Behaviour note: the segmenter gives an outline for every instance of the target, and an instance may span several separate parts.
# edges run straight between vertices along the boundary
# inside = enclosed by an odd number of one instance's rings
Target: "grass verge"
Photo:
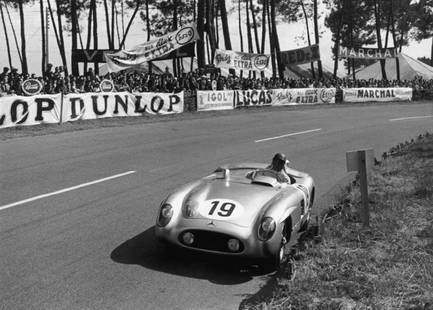
[[[264,300],[255,300],[255,304],[244,304],[244,308],[253,309],[416,309],[433,309],[433,134],[427,133],[409,142],[401,144],[382,156],[384,160],[373,169],[369,185],[370,213],[370,228],[363,229],[358,212],[360,205],[359,187],[357,181],[328,214],[322,243],[317,244],[307,240],[300,243],[303,249],[293,256],[290,277],[279,277],[272,293]]]

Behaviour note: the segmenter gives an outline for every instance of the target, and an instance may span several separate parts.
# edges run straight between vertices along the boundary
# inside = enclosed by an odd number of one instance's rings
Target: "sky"
[[[25,10],[26,28],[26,41],[29,72],[39,74],[41,71],[41,31],[39,5],[27,6]],[[302,47],[307,45],[306,31],[305,22],[302,20],[297,23],[286,24],[282,22],[278,23],[277,27],[280,43],[281,50],[288,50]],[[321,35],[320,42],[320,49],[321,57],[324,68],[333,71],[333,63],[331,49],[333,45],[331,38],[331,33],[324,25],[324,19],[327,13],[325,6],[321,3],[318,10],[321,15],[319,22]],[[133,46],[146,41],[145,23],[141,20],[138,14],[132,26],[126,42],[126,48]],[[424,57],[430,57],[432,39],[428,39],[420,42],[410,42],[409,46],[403,48],[403,53],[407,54],[413,58]],[[238,26],[237,11],[229,15],[230,32],[233,50],[240,50],[240,44]],[[53,29],[51,27],[49,36],[50,52],[50,61],[54,66],[61,65],[61,61],[57,46]],[[98,23],[99,29],[98,34],[99,48],[108,48],[105,32],[105,15],[101,6],[98,16]],[[8,66],[8,61],[4,34],[2,26],[0,32],[0,67]],[[10,43],[12,48],[13,60],[13,66],[21,69],[18,56],[9,23],[7,23]],[[20,29],[18,12],[10,8],[11,18],[20,43]],[[65,32],[65,40],[68,63],[70,67],[70,59],[71,37],[69,33]],[[85,30],[86,22],[85,15],[79,25]],[[339,74],[344,74],[342,61],[340,62],[339,69]],[[244,45],[246,40],[246,28],[244,23],[243,31]],[[220,48],[223,48],[222,30],[220,32]],[[127,12],[125,18],[126,24],[132,12]],[[228,10],[232,5],[232,1],[227,1]],[[310,22],[310,30],[312,30],[312,19]],[[259,28],[259,35],[262,33]],[[245,21],[245,15],[242,19]],[[266,48],[270,48],[268,44]]]

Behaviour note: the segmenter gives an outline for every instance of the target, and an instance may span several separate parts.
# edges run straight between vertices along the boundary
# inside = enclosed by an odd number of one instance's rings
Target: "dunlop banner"
[[[156,59],[168,54],[181,47],[197,40],[199,37],[195,24],[190,24],[180,29],[155,39],[136,46],[130,50],[124,50],[114,53],[106,53],[105,55],[108,68],[110,72],[115,72],[136,66],[148,61]]]
[[[281,61],[284,66],[289,66],[307,63],[315,61],[320,60],[320,54],[319,45],[316,44],[302,48],[293,50],[283,51],[280,52]]]
[[[241,107],[255,106],[272,105],[272,95],[270,90],[263,89],[261,90],[234,90],[234,108]]]
[[[398,57],[399,54],[397,48],[384,48],[380,49],[376,48],[350,48],[339,46],[339,53],[338,58],[347,58],[370,59],[378,59],[393,58]]]
[[[346,89],[343,89],[343,102],[378,102],[401,101],[411,101],[413,92],[412,88],[350,88]]]
[[[234,95],[234,91],[230,90],[224,91],[197,91],[197,111],[220,110],[226,110],[233,109]]]
[[[18,96],[0,97],[0,128],[12,127],[22,125],[32,125],[54,123],[59,123],[60,119],[60,114],[61,94],[56,94],[52,95],[38,95],[30,97]]]
[[[322,104],[335,103],[336,88],[306,88],[302,89],[271,89],[272,105],[276,106],[281,105],[289,105],[312,104]]]
[[[119,93],[101,93],[69,94],[63,97],[63,108],[62,119],[64,122],[80,120],[114,117],[135,116],[139,116],[146,113],[151,114],[165,114],[182,113],[184,109],[184,93],[137,93],[133,94],[125,92]]]
[[[235,69],[244,70],[263,71],[268,69],[270,61],[270,55],[258,54],[246,53],[229,50],[222,50],[216,49],[215,53],[214,62],[215,66],[221,68]]]

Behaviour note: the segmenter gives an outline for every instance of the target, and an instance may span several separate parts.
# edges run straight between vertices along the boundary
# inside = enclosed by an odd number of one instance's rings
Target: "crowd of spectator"
[[[254,78],[244,72],[243,77],[233,75],[223,76],[218,73],[206,73],[201,69],[186,73],[182,71],[176,78],[167,68],[163,74],[157,74],[145,72],[124,71],[116,73],[111,73],[104,76],[97,76],[91,67],[85,75],[77,76],[67,75],[61,66],[53,68],[50,63],[42,76],[20,74],[17,69],[5,67],[0,75],[0,96],[13,95],[24,95],[21,86],[22,82],[30,78],[39,80],[43,86],[41,93],[49,94],[60,93],[100,92],[100,82],[104,79],[112,80],[116,91],[143,92],[171,92],[203,90],[212,90],[215,86],[217,90],[232,89],[250,89],[297,88],[330,87],[342,88],[363,87],[411,87],[416,91],[433,90],[433,79],[427,80],[419,77],[412,80],[358,80],[334,78],[322,79],[315,79],[300,78],[296,79],[288,78],[271,78],[258,76]]]

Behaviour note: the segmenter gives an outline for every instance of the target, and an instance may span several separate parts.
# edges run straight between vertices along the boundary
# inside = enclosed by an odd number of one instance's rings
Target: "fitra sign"
[[[29,96],[38,95],[42,90],[43,86],[41,82],[39,80],[35,79],[26,79],[21,85],[22,90],[25,95]]]

